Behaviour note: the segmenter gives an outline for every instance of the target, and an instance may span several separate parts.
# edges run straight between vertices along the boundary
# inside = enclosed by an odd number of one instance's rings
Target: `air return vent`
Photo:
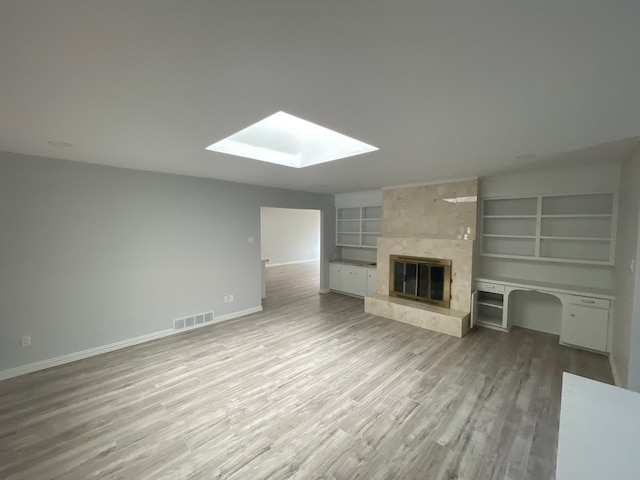
[[[187,330],[200,327],[205,325],[214,321],[215,316],[213,311],[210,311],[188,316],[183,318],[173,319],[173,330]]]

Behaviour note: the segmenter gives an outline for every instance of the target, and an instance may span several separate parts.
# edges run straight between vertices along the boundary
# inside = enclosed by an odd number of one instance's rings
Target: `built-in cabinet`
[[[380,235],[381,230],[382,212],[382,207],[378,205],[376,206],[350,207],[336,208],[336,245],[349,247],[372,248],[377,248],[377,240]]]
[[[472,313],[474,325],[478,325],[500,330],[507,330],[511,327],[508,322],[508,295],[505,296],[505,285],[478,281],[476,284],[476,290],[473,295],[473,307],[474,311]]]
[[[377,282],[377,269],[370,267],[366,268],[367,274],[367,281],[366,292],[367,296],[375,293],[377,288],[376,284]]]
[[[376,287],[376,271],[375,266],[362,266],[345,263],[330,262],[330,289],[333,291],[361,297],[375,293]]]
[[[608,342],[609,320],[611,316],[611,298],[604,298],[607,294],[599,294],[586,291],[582,294],[576,289],[570,289],[564,286],[547,283],[541,284],[531,283],[515,280],[492,281],[483,279],[476,281],[475,290],[472,295],[472,324],[500,330],[507,331],[511,328],[509,312],[509,297],[512,292],[520,290],[529,291],[536,291],[553,295],[559,299],[562,305],[560,343],[572,346],[603,352],[608,351]]]
[[[574,195],[545,195],[511,198],[488,198],[483,201],[482,230],[482,248],[482,256],[601,265],[613,265],[614,255],[616,220],[616,193],[595,193]]]
[[[609,300],[584,297],[572,296],[567,295],[564,302],[561,329],[560,342],[594,350],[603,351],[607,351],[607,339],[609,312],[610,303]]]

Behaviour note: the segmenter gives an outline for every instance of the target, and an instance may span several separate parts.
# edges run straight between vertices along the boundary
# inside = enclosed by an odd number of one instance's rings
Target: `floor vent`
[[[173,330],[184,330],[191,329],[203,326],[214,321],[215,316],[213,311],[209,312],[205,312],[190,316],[173,320]]]

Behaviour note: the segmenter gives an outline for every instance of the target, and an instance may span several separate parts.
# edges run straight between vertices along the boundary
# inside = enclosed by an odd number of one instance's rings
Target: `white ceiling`
[[[1,0],[0,5],[0,150],[140,169],[207,177],[319,192],[341,192],[491,174],[508,169],[586,161],[618,161],[630,153],[640,132],[640,3],[636,0],[464,0],[347,0]],[[301,170],[205,151],[207,145],[281,110],[379,147],[379,151]],[[74,149],[49,146],[48,141],[70,142]],[[515,160],[520,154],[537,154],[537,159]]]

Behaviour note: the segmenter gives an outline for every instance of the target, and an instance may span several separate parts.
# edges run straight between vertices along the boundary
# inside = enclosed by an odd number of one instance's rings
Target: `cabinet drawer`
[[[505,288],[504,285],[491,283],[487,282],[478,281],[475,285],[476,285],[476,289],[480,291],[500,293],[504,293]]]
[[[568,295],[566,296],[568,303],[576,305],[581,305],[586,307],[590,307],[604,309],[609,309],[610,301],[605,299],[601,299],[589,297],[584,297],[578,296]]]

